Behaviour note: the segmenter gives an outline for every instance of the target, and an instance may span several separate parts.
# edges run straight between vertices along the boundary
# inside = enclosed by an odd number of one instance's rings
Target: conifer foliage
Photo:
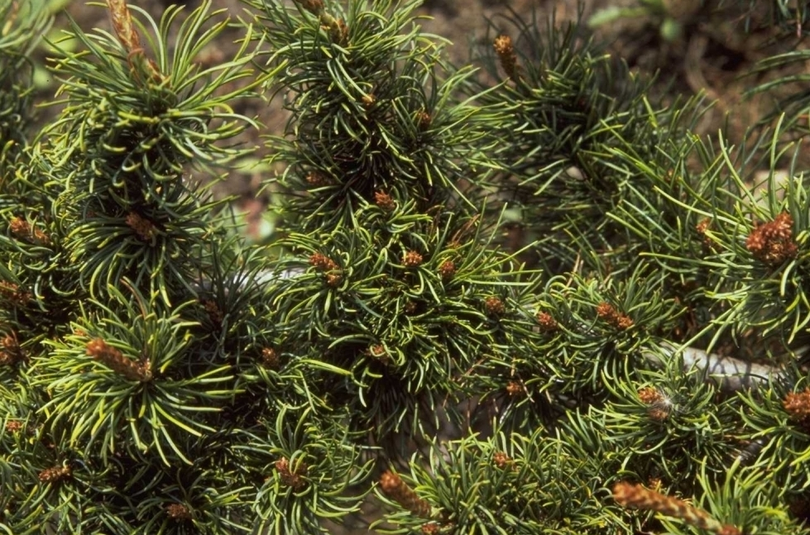
[[[49,69],[60,80],[58,116],[39,132],[31,131],[32,52],[51,22],[38,0],[0,0],[0,420],[0,534],[310,534],[335,532],[341,524],[376,533],[469,534],[807,534],[810,392],[804,359],[810,321],[807,246],[810,205],[790,133],[801,132],[804,95],[789,98],[788,113],[736,150],[722,136],[702,141],[689,131],[704,105],[696,98],[665,107],[648,96],[649,84],[606,55],[577,22],[561,26],[511,15],[492,22],[493,35],[473,55],[474,67],[458,68],[444,60],[441,40],[420,30],[414,0],[246,0],[246,20],[230,21],[208,1],[188,13],[170,6],[158,20],[134,5],[108,0],[109,28],[68,28],[79,48],[55,47]],[[236,145],[239,134],[264,127],[238,112],[244,99],[280,100],[290,116],[284,132],[266,136],[265,186],[273,202],[279,228],[262,244],[246,239],[228,200],[212,196],[208,185],[257,147]],[[197,57],[231,25],[243,32],[235,56],[208,67]],[[763,63],[763,68],[797,59],[791,56]]]

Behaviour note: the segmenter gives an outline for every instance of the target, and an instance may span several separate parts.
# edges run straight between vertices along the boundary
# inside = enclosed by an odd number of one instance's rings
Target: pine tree
[[[806,132],[807,96],[787,96],[777,113],[735,149],[720,135],[701,140],[692,131],[706,104],[696,97],[665,104],[651,97],[651,84],[605,53],[580,20],[566,25],[509,17],[496,24],[468,68],[449,65],[440,40],[420,30],[415,0],[246,0],[248,16],[234,23],[206,2],[188,14],[170,6],[158,21],[137,6],[107,0],[111,27],[87,32],[72,22],[68,34],[80,49],[57,51],[49,67],[60,80],[58,118],[38,132],[30,132],[32,51],[51,21],[36,0],[0,0],[0,274],[0,532],[11,534],[312,534],[360,523],[375,533],[472,534],[806,534],[810,395],[804,356],[810,318],[806,253],[810,211],[796,139]],[[256,148],[237,143],[244,129],[264,130],[254,119],[238,113],[240,101],[279,98],[290,115],[284,132],[266,138],[265,187],[274,202],[279,229],[261,244],[246,239],[230,199],[214,197],[210,186]],[[231,25],[242,29],[237,54],[220,65],[204,66],[195,58]],[[776,0],[772,26],[794,32],[805,11]],[[806,59],[800,50],[766,60],[762,70]]]

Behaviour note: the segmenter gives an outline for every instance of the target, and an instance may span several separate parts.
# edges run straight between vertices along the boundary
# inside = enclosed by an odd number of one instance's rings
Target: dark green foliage
[[[357,512],[366,492],[357,486],[367,478],[372,461],[361,461],[361,448],[352,443],[359,437],[350,437],[338,418],[331,420],[315,417],[306,409],[298,413],[281,409],[275,421],[267,421],[244,431],[236,448],[247,466],[260,467],[266,473],[272,473],[258,489],[253,504],[253,510],[259,519],[258,528],[262,532],[279,534],[300,532],[316,533],[323,518],[339,518]]]
[[[385,193],[400,203],[415,203],[413,208],[422,212],[455,199],[452,193],[477,176],[472,164],[481,154],[476,145],[484,133],[475,127],[476,108],[454,100],[453,93],[470,73],[464,70],[452,73],[445,79],[438,77],[442,67],[439,44],[415,28],[413,11],[419,2],[394,3],[388,0],[380,2],[351,2],[345,12],[339,3],[331,3],[319,16],[298,6],[290,9],[274,2],[248,2],[260,11],[259,21],[267,28],[264,35],[274,52],[270,64],[285,68],[274,79],[274,90],[283,93],[285,107],[292,112],[284,139],[275,140],[276,158],[287,164],[278,184],[290,195],[284,214],[304,231],[350,224],[352,213],[362,201],[373,202],[377,192]],[[342,26],[336,35],[328,25],[330,20]]]
[[[13,186],[2,193],[11,199],[3,215],[3,249],[9,264],[3,267],[3,339],[4,423],[4,526],[15,533],[198,533],[201,525],[211,533],[249,530],[255,474],[241,463],[227,437],[235,405],[251,399],[247,389],[258,358],[250,340],[264,330],[255,292],[256,257],[235,240],[229,214],[207,197],[191,176],[241,153],[222,144],[253,123],[230,110],[234,98],[250,96],[251,81],[233,93],[220,90],[252,74],[247,40],[234,61],[202,71],[193,58],[225,28],[226,20],[211,24],[207,4],[180,23],[177,9],[168,10],[159,26],[115,24],[116,38],[109,33],[85,34],[73,27],[85,51],[58,58],[54,70],[64,78],[65,108],[30,152],[31,163],[18,168]],[[275,406],[263,402],[252,416],[274,411]],[[47,198],[26,211],[18,200],[35,200]],[[137,49],[133,31],[148,43],[147,50]]]
[[[0,7],[0,20],[4,21],[0,29],[0,139],[4,143],[0,147],[0,182],[4,190],[10,187],[13,165],[27,143],[27,123],[30,119],[32,88],[33,65],[29,57],[43,32],[47,30],[50,20],[42,6],[33,2],[4,2]]]
[[[480,50],[478,59],[490,79],[506,80],[480,96],[480,102],[497,114],[488,133],[494,138],[492,155],[502,170],[491,179],[502,200],[512,207],[512,223],[534,242],[539,260],[551,270],[571,269],[581,250],[601,251],[606,257],[623,256],[614,260],[615,265],[623,265],[636,249],[613,219],[612,213],[633,188],[645,188],[639,181],[639,171],[629,161],[614,154],[614,150],[624,144],[631,146],[640,161],[657,160],[660,145],[681,143],[685,135],[679,114],[671,109],[654,109],[646,94],[649,85],[627,72],[627,68],[600,49],[579,25],[569,25],[562,29],[554,29],[554,22],[525,21],[515,15],[491,22],[491,29],[510,38],[516,64],[514,80],[505,75],[505,59],[489,45],[494,36],[490,33],[486,48]]]
[[[532,534],[546,531],[563,534],[586,533],[622,533],[629,528],[622,518],[600,512],[604,482],[588,477],[589,472],[600,469],[600,461],[559,439],[548,437],[546,429],[540,428],[528,436],[498,434],[487,441],[472,436],[431,451],[428,470],[415,463],[411,465],[413,488],[441,512],[433,517],[437,525],[450,526],[453,533]],[[401,512],[388,517],[388,521],[400,529],[380,529],[380,533],[411,533],[414,527],[431,523]],[[380,497],[395,508],[396,503],[380,492]]]
[[[687,373],[682,372],[683,363],[674,358],[666,369],[653,371],[643,374],[644,382],[626,379],[617,383],[615,388],[610,386],[611,399],[603,408],[594,408],[589,415],[595,432],[602,437],[609,452],[607,456],[614,462],[621,462],[621,469],[626,473],[634,473],[634,480],[647,481],[658,479],[670,482],[671,489],[690,488],[703,471],[713,475],[724,473],[734,456],[738,454],[739,446],[735,442],[735,434],[739,432],[734,416],[734,404],[728,400],[719,400],[717,388],[707,383],[704,371],[693,368]],[[687,450],[690,455],[680,455]]]
[[[416,2],[250,0],[251,16],[234,59],[205,69],[194,58],[222,35],[228,23],[206,3],[187,15],[171,7],[158,22],[136,7],[111,0],[112,31],[70,29],[81,50],[60,53],[51,66],[62,82],[59,118],[37,135],[26,132],[31,47],[48,23],[31,2],[0,0],[0,14],[21,24],[0,33],[0,534],[312,534],[363,521],[378,533],[507,534],[683,534],[700,532],[681,497],[704,509],[726,533],[807,534],[800,506],[806,502],[809,396],[804,358],[810,309],[806,295],[808,206],[800,159],[783,134],[797,133],[798,104],[771,130],[737,149],[694,138],[689,129],[703,108],[696,98],[666,107],[653,100],[646,82],[604,53],[578,23],[558,27],[510,16],[495,49],[475,56],[487,68],[479,74],[446,64],[439,41],[416,26]],[[274,175],[265,181],[280,216],[278,231],[259,247],[247,242],[226,199],[213,199],[206,184],[255,147],[234,147],[236,135],[261,125],[234,110],[261,90],[281,98],[291,117],[282,135],[265,138]],[[610,490],[619,482],[639,483],[657,491],[657,511],[624,508]]]
[[[531,274],[514,270],[513,259],[499,251],[482,249],[475,218],[464,222],[438,209],[434,215],[413,213],[412,204],[387,212],[368,204],[355,212],[353,228],[339,228],[323,236],[291,235],[280,244],[299,253],[289,260],[281,259],[279,265],[298,276],[279,279],[268,286],[266,299],[274,312],[270,323],[277,325],[282,351],[299,353],[314,370],[326,370],[327,404],[350,407],[353,419],[359,419],[362,426],[372,425],[375,435],[383,437],[400,428],[415,430],[435,419],[437,408],[449,399],[459,402],[471,396],[480,367],[491,367],[482,361],[507,363],[519,356],[530,358],[534,335],[532,315],[526,311]],[[319,264],[329,259],[336,265],[328,271]],[[501,303],[503,311],[493,311],[488,302]]]
[[[181,24],[174,52],[169,51],[169,30],[177,24],[178,8],[166,11],[155,43],[150,43],[157,57],[148,59],[108,34],[87,35],[73,28],[87,51],[58,60],[54,71],[67,79],[62,90],[68,95],[63,117],[48,130],[58,147],[49,154],[51,176],[71,176],[70,184],[61,194],[57,209],[63,219],[66,252],[72,261],[84,266],[78,274],[83,289],[93,295],[102,295],[126,276],[141,288],[148,280],[150,288],[160,292],[166,304],[186,292],[197,261],[211,228],[210,217],[214,204],[196,190],[187,165],[221,161],[238,153],[216,142],[234,137],[250,122],[232,113],[228,104],[235,95],[215,93],[215,89],[251,75],[246,45],[232,62],[203,70],[193,58],[227,26],[225,20],[206,30],[201,29],[210,16],[199,10]],[[172,260],[182,255],[193,258],[179,263]],[[248,85],[237,96],[247,96]]]
[[[51,425],[58,430],[66,425],[69,432],[68,444],[92,449],[97,441],[102,458],[123,449],[136,458],[140,453],[154,448],[166,465],[174,456],[189,464],[188,452],[203,434],[215,432],[206,414],[216,413],[240,391],[234,389],[232,365],[224,361],[214,346],[209,353],[195,343],[199,335],[199,324],[181,319],[186,308],[197,304],[193,301],[174,308],[171,315],[161,310],[134,309],[133,305],[147,306],[144,296],[136,294],[134,303],[112,288],[109,306],[98,304],[99,314],[86,314],[74,332],[53,345],[50,351],[53,358],[35,364],[37,381],[49,389],[50,400],[42,409],[53,416]],[[93,340],[103,340],[120,353],[120,358],[139,371],[133,375],[122,374],[111,358],[99,357],[99,351],[91,351]]]

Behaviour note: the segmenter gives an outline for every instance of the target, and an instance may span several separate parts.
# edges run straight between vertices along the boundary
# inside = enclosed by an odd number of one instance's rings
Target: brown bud
[[[672,411],[673,405],[670,399],[657,389],[650,387],[645,387],[638,392],[639,398],[643,403],[649,406],[648,410],[648,414],[650,418],[659,422],[667,419],[670,415]]]
[[[402,262],[404,266],[414,268],[412,267],[417,267],[422,264],[423,259],[422,255],[416,251],[410,250],[404,254]]]
[[[360,98],[363,103],[365,107],[369,107],[373,105],[376,101],[376,99],[373,93],[367,93],[369,94],[365,94]]]
[[[96,360],[101,362],[117,373],[132,381],[147,382],[152,379],[151,369],[151,365],[148,360],[142,363],[138,363],[124,356],[119,350],[108,344],[100,338],[96,338],[86,344],[86,352]]]
[[[788,393],[783,402],[783,406],[790,416],[791,420],[806,426],[810,426],[810,387],[799,393]]]
[[[342,281],[342,274],[337,263],[321,253],[315,253],[310,256],[309,262],[319,270],[325,272],[325,280],[328,286],[333,287],[339,286]]]
[[[431,509],[430,505],[427,501],[422,499],[403,481],[399,475],[389,470],[383,473],[380,479],[380,487],[385,494],[405,509],[410,511],[417,516],[424,518],[429,518]]]
[[[388,365],[392,363],[391,358],[389,354],[384,345],[380,344],[375,344],[370,346],[368,350],[368,354],[375,359],[379,360],[382,364]]]
[[[3,337],[0,341],[0,366],[8,366],[13,365],[21,361],[25,357],[25,353],[20,346],[15,333],[12,332]]]
[[[773,221],[759,225],[750,233],[746,241],[746,247],[756,259],[770,266],[777,266],[797,255],[798,247],[792,237],[792,231],[793,219],[787,212],[782,212]]]
[[[137,51],[142,51],[139,36],[132,21],[131,13],[125,1],[123,0],[107,0],[108,7],[112,22],[112,25],[116,35],[126,51],[130,54]]]
[[[335,18],[321,14],[321,20],[324,21],[329,29],[330,35],[333,41],[341,45],[344,45],[348,43],[348,39],[349,29],[345,22],[342,18]]]
[[[710,218],[705,218],[698,223],[695,228],[696,232],[702,236],[702,243],[705,248],[714,250],[715,246],[714,243],[710,237],[708,233],[712,222]]]
[[[270,369],[278,369],[280,362],[279,357],[276,350],[270,347],[263,348],[261,353],[262,363],[263,366]]]
[[[644,403],[650,405],[659,401],[662,399],[662,395],[657,389],[650,387],[646,387],[638,391],[639,399]]]
[[[23,422],[16,420],[8,420],[5,424],[5,429],[7,433],[15,433],[21,430],[23,426]]]
[[[424,110],[419,110],[416,115],[416,124],[420,130],[425,130],[430,127],[432,119],[429,113]]]
[[[339,267],[336,262],[324,255],[320,253],[313,253],[309,259],[309,263],[318,269],[322,271],[328,271],[336,269]]]
[[[152,222],[133,211],[128,214],[125,220],[126,224],[133,230],[140,240],[147,242],[151,241],[156,234],[156,229]]]
[[[511,467],[513,464],[513,459],[504,452],[498,452],[494,453],[493,457],[493,461],[496,466],[500,469],[505,469]]]
[[[23,219],[19,217],[13,217],[9,223],[9,228],[14,235],[18,237],[27,237],[30,233],[30,226],[28,222]]]
[[[444,280],[451,279],[455,275],[456,271],[456,267],[453,261],[447,260],[440,265],[438,269],[439,274]]]
[[[19,239],[27,241],[31,243],[36,243],[46,245],[50,244],[50,238],[42,231],[33,227],[25,220],[18,217],[13,217],[9,223],[9,227],[12,233]]]
[[[524,393],[524,389],[520,382],[516,381],[510,381],[506,386],[506,390],[507,394],[511,397],[518,396]]]
[[[167,516],[172,519],[176,521],[185,521],[192,520],[193,517],[190,508],[183,504],[171,504],[166,507]]]
[[[69,467],[63,466],[58,466],[45,469],[39,472],[38,479],[44,483],[57,483],[68,479],[72,475],[72,471]]]
[[[519,68],[517,62],[517,56],[515,52],[511,38],[505,35],[497,36],[493,45],[500,62],[501,66],[505,72],[513,82],[517,83],[519,79]]]
[[[540,332],[550,333],[555,331],[558,329],[558,325],[556,321],[549,313],[540,311],[536,316],[537,321],[540,327]]]
[[[391,196],[381,191],[377,191],[375,194],[375,204],[383,210],[387,212],[393,211],[396,206],[395,202]]]
[[[601,302],[596,311],[598,316],[616,329],[620,331],[626,330],[633,326],[633,321],[629,316],[622,314],[617,311],[609,304],[605,302]]]
[[[505,310],[505,305],[503,301],[499,298],[494,296],[490,296],[485,299],[485,306],[487,313],[494,316],[498,316],[504,314]]]
[[[306,485],[306,481],[304,477],[307,471],[307,466],[303,461],[299,461],[295,469],[290,469],[290,464],[288,458],[282,458],[275,462],[275,467],[278,472],[282,482],[296,491],[302,490]]]
[[[4,281],[0,281],[0,296],[6,299],[15,305],[20,306],[27,304],[31,299],[31,294],[23,290],[15,283]]]
[[[613,488],[613,497],[617,503],[625,507],[634,507],[639,509],[650,510],[669,516],[681,519],[688,524],[723,535],[741,535],[741,531],[733,526],[722,524],[707,513],[679,499],[647,489],[640,485],[635,485],[624,482],[619,482]]]

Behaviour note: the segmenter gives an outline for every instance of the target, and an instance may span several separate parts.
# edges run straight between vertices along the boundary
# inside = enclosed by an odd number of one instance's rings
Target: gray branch
[[[709,376],[724,390],[735,391],[747,388],[755,388],[784,376],[784,370],[779,367],[747,362],[731,357],[721,355],[690,347],[681,347],[665,341],[659,347],[659,352],[648,351],[643,354],[646,359],[658,366],[664,366],[661,357],[674,358],[678,355],[682,355],[684,368],[688,369],[695,368],[706,371]],[[796,353],[801,353],[807,348],[802,348]]]

